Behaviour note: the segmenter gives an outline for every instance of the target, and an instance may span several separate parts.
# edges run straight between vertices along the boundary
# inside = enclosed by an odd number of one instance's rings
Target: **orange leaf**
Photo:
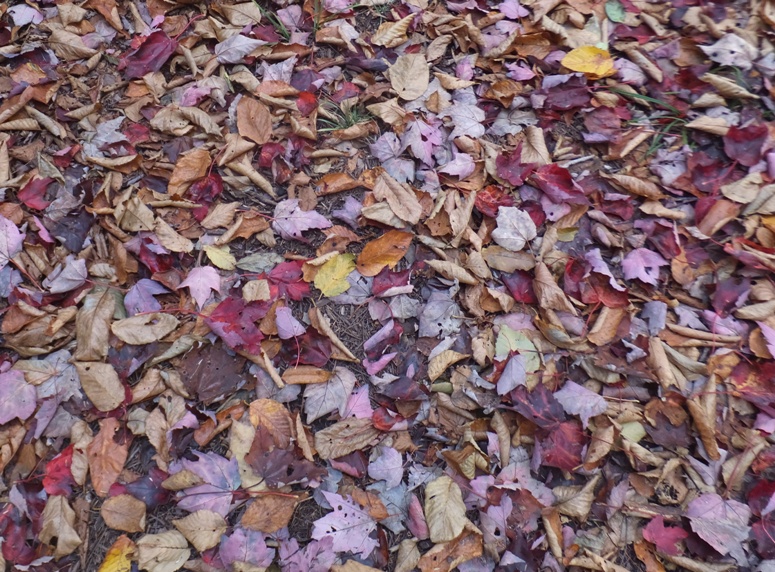
[[[357,262],[357,268],[360,273],[365,276],[375,276],[383,269],[388,266],[392,269],[405,255],[413,237],[413,233],[395,230],[390,230],[381,237],[367,244],[359,256]]]
[[[571,51],[562,60],[562,65],[572,71],[584,73],[588,79],[596,80],[613,75],[615,71],[613,59],[608,51],[594,46],[582,46]]]

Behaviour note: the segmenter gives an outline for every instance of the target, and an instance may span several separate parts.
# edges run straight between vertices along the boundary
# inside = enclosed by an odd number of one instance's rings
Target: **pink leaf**
[[[403,458],[400,452],[391,447],[380,447],[381,451],[379,457],[368,465],[368,473],[371,478],[377,480],[385,480],[388,489],[398,486],[401,482],[403,475]]]
[[[20,232],[16,225],[0,214],[0,269],[6,266],[10,260],[22,250],[22,244],[26,234]]]
[[[275,556],[275,550],[267,546],[264,534],[260,532],[237,527],[231,535],[222,537],[219,553],[221,561],[225,564],[228,569],[265,569],[270,566]],[[246,563],[253,566],[248,567],[232,568],[232,564],[238,562]]]
[[[327,218],[315,211],[301,211],[298,199],[287,199],[278,203],[274,212],[274,220],[272,224],[273,229],[285,239],[303,239],[302,233],[307,230],[328,228],[333,225]]]
[[[607,403],[603,397],[569,380],[562,389],[554,393],[554,397],[559,401],[566,413],[574,415],[579,415],[585,428],[587,427],[590,418],[605,412],[607,408]]]
[[[645,248],[639,248],[630,252],[622,262],[622,268],[625,279],[629,280],[638,279],[645,283],[653,285],[657,285],[659,276],[659,268],[669,264],[663,257],[656,253]]]
[[[177,288],[188,287],[191,295],[195,300],[199,308],[202,309],[213,291],[220,293],[221,284],[220,280],[220,276],[215,268],[208,266],[194,268],[190,271],[186,279]]]
[[[36,409],[36,392],[35,387],[27,383],[22,372],[15,370],[11,370],[0,375],[0,424],[5,424],[13,419],[17,418],[23,421],[30,417]]]
[[[730,554],[741,564],[747,560],[741,543],[748,539],[750,528],[748,524],[752,513],[748,506],[737,501],[723,499],[720,495],[713,493],[706,493],[696,498],[689,503],[686,513],[691,522],[692,530],[717,551],[722,555]]]
[[[378,546],[377,540],[369,535],[376,530],[377,524],[368,513],[355,503],[333,492],[321,491],[324,496],[334,510],[313,523],[312,538],[319,540],[326,537],[333,537],[333,551],[338,552],[348,552],[366,557]]]
[[[648,525],[643,530],[643,538],[656,545],[657,549],[669,555],[676,556],[680,553],[677,543],[687,538],[690,534],[680,527],[665,527],[663,516],[658,516],[650,521]]]
[[[294,317],[290,308],[286,307],[279,307],[276,311],[276,323],[279,337],[284,340],[290,339],[295,337],[302,336],[306,330],[304,326]]]

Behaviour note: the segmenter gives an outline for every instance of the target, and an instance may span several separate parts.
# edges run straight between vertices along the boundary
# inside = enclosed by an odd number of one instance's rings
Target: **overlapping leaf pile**
[[[62,2],[0,6],[0,187],[0,292],[2,304],[0,383],[1,564],[23,570],[261,571],[463,570],[772,570],[775,566],[775,449],[770,443],[775,428],[775,139],[772,128],[775,2],[595,0],[457,1],[320,0],[199,3],[168,0]]]

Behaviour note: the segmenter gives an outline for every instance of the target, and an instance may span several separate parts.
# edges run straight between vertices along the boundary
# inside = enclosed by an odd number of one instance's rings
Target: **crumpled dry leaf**
[[[338,422],[316,433],[314,440],[314,446],[320,456],[323,460],[341,457],[365,447],[380,433],[372,424],[371,419],[350,418]]]
[[[178,319],[168,313],[158,313],[143,314],[114,322],[111,326],[112,333],[121,340],[129,344],[138,345],[150,344],[163,338],[175,330],[179,324]]]
[[[430,534],[431,541],[437,543],[450,542],[459,536],[463,531],[467,521],[466,514],[466,508],[462,498],[462,493],[459,486],[448,476],[441,476],[426,485],[424,511]]]
[[[42,542],[48,544],[56,538],[56,546],[53,556],[57,559],[70,554],[83,542],[75,529],[76,523],[76,514],[69,504],[67,498],[61,495],[53,495],[48,498],[42,514],[42,527],[38,536]]]

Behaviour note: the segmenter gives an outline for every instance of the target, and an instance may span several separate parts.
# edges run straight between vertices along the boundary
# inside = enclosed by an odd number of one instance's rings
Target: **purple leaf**
[[[43,284],[52,294],[69,292],[83,285],[86,281],[88,277],[88,273],[85,259],[76,259],[71,254],[65,261],[65,266],[56,268],[44,281]]]
[[[237,527],[230,536],[222,536],[219,553],[221,561],[230,570],[239,568],[231,566],[239,562],[254,565],[249,568],[267,569],[273,561],[275,556],[275,550],[267,546],[264,533]],[[244,566],[238,569],[249,569]]]
[[[236,457],[228,460],[221,456],[214,453],[202,453],[194,450],[194,454],[199,458],[195,461],[185,459],[171,467],[173,474],[184,468],[200,477],[205,483],[186,489],[181,497],[177,504],[186,511],[193,512],[204,509],[213,511],[227,517],[232,500],[232,491],[238,488],[241,481]]]
[[[0,269],[6,266],[10,260],[22,250],[22,246],[25,234],[20,232],[16,225],[13,222],[1,215],[0,216]]]
[[[302,233],[307,230],[328,228],[333,225],[327,218],[315,211],[301,211],[298,199],[287,199],[278,203],[274,212],[274,220],[272,224],[273,229],[285,239],[303,239]]]
[[[325,498],[334,510],[313,523],[312,538],[319,540],[326,537],[333,537],[333,551],[338,552],[348,552],[366,557],[378,546],[377,540],[369,535],[376,530],[377,524],[368,513],[355,503],[333,492],[321,491]]]
[[[686,511],[686,516],[690,519],[692,530],[722,555],[730,554],[740,564],[747,562],[746,556],[741,543],[748,539],[750,528],[748,524],[751,517],[751,509],[746,505],[737,501],[723,499],[720,495],[713,493],[706,493],[696,498],[690,502]]]
[[[162,306],[153,296],[170,292],[164,286],[153,280],[143,278],[138,281],[127,293],[124,299],[124,305],[129,315],[132,316],[139,313],[154,312],[161,310]]]
[[[16,418],[23,421],[30,417],[34,413],[36,406],[36,392],[35,387],[27,383],[22,372],[15,370],[11,370],[4,373],[0,374],[0,424],[5,424]]]
[[[336,556],[333,550],[333,538],[325,537],[318,541],[312,541],[300,550],[297,540],[293,538],[280,544],[279,553],[283,572],[328,572],[336,560]]]
[[[569,380],[562,389],[554,393],[554,397],[559,401],[566,413],[573,415],[579,415],[585,428],[587,427],[590,418],[604,413],[607,408],[607,403],[603,397]]]
[[[163,30],[156,30],[146,37],[138,47],[127,52],[120,60],[118,70],[125,70],[126,79],[136,79],[152,72],[159,71],[169,58],[175,51],[177,47],[177,42],[167,36]]]
[[[662,256],[650,250],[643,248],[639,248],[630,252],[622,262],[622,268],[625,279],[629,280],[638,279],[645,283],[653,285],[657,285],[659,277],[659,268],[669,264]]]
[[[397,486],[401,483],[403,475],[403,458],[400,452],[391,447],[380,447],[380,454],[378,458],[371,462],[368,467],[368,473],[371,478],[377,480],[384,480],[388,488],[392,488]]]
[[[358,228],[357,218],[361,215],[362,205],[358,200],[351,196],[348,196],[345,200],[343,207],[332,212],[332,215],[336,218],[343,221],[348,224],[351,228],[356,229]]]

